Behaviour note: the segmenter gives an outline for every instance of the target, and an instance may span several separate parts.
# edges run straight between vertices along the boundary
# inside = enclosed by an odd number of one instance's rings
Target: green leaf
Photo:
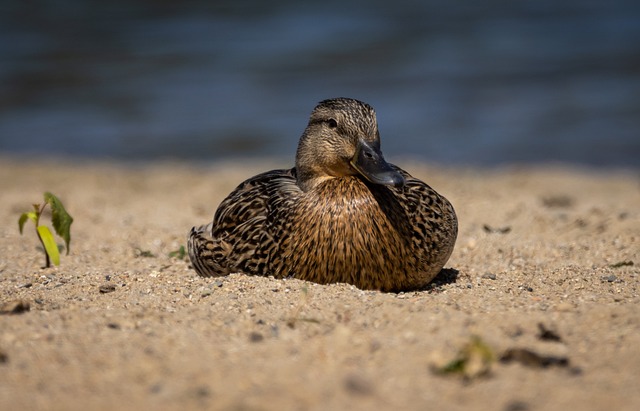
[[[480,337],[472,336],[471,338],[452,360],[439,367],[435,367],[435,371],[441,374],[456,374],[468,379],[473,379],[488,374],[491,370],[492,365],[495,361],[495,356],[493,351]]]
[[[35,212],[26,212],[21,215],[18,222],[19,226],[20,234],[22,234],[24,225],[27,220],[27,219],[31,219],[35,223],[37,223],[37,216]]]
[[[168,254],[169,257],[176,258],[181,260],[185,258],[186,254],[185,247],[182,245],[181,245],[178,250],[173,251],[169,253]]]
[[[66,253],[68,256],[70,249],[69,245],[70,241],[70,228],[73,218],[68,214],[60,200],[54,195],[51,193],[47,192],[43,195],[45,200],[51,207],[52,215],[52,224],[57,234],[64,239],[66,248]]]
[[[22,235],[24,223],[27,221],[28,217],[27,213],[23,213],[20,217],[18,222],[19,226],[19,231]]]
[[[47,226],[38,226],[37,229],[39,235],[45,248],[45,250],[48,255],[53,263],[53,264],[58,265],[60,264],[60,257],[58,248],[53,236],[53,235]]]

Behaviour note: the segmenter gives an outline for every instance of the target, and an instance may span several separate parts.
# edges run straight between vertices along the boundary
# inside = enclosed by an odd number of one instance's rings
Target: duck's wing
[[[202,276],[217,276],[237,272],[262,275],[266,274],[269,255],[278,248],[278,233],[282,230],[278,228],[286,219],[285,214],[292,195],[297,189],[295,171],[291,170],[275,170],[258,175],[243,182],[220,204],[211,223],[201,227],[192,229],[188,241],[190,258],[198,274]]]
[[[427,184],[396,166],[392,166],[406,178],[404,187],[391,189],[395,194],[398,203],[403,209],[406,216],[410,231],[409,237],[416,250],[423,250],[424,254],[419,258],[429,265],[445,263],[452,251],[457,235],[458,227],[457,218],[453,207],[450,202]]]

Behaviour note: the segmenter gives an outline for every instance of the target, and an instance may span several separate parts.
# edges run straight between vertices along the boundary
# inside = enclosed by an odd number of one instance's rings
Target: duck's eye
[[[337,125],[338,125],[336,120],[332,118],[331,118],[327,120],[327,122],[328,126],[333,129],[337,127]]]

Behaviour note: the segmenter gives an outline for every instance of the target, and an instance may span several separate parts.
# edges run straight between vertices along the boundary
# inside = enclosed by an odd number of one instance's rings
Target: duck
[[[452,254],[458,231],[457,216],[451,203],[428,185],[397,166],[387,162],[383,156],[375,110],[368,104],[352,98],[334,98],[321,101],[312,111],[307,125],[299,141],[293,168],[273,170],[259,174],[244,181],[220,203],[210,223],[192,228],[187,239],[188,254],[193,268],[201,277],[217,277],[235,273],[259,276],[270,276],[277,279],[292,278],[323,284],[346,283],[361,289],[397,292],[423,289],[437,276]]]

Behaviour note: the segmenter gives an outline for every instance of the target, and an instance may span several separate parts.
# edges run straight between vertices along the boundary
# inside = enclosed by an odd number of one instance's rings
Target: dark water
[[[498,1],[326,1],[318,2],[280,1],[108,1],[71,0],[41,1],[5,0],[0,7],[0,153],[31,153],[123,159],[179,158],[204,160],[269,154],[293,159],[297,141],[316,102],[327,97],[348,96],[370,102],[378,112],[383,149],[388,157],[408,155],[434,162],[491,165],[506,163],[558,161],[599,166],[640,166],[640,2],[572,0]]]

